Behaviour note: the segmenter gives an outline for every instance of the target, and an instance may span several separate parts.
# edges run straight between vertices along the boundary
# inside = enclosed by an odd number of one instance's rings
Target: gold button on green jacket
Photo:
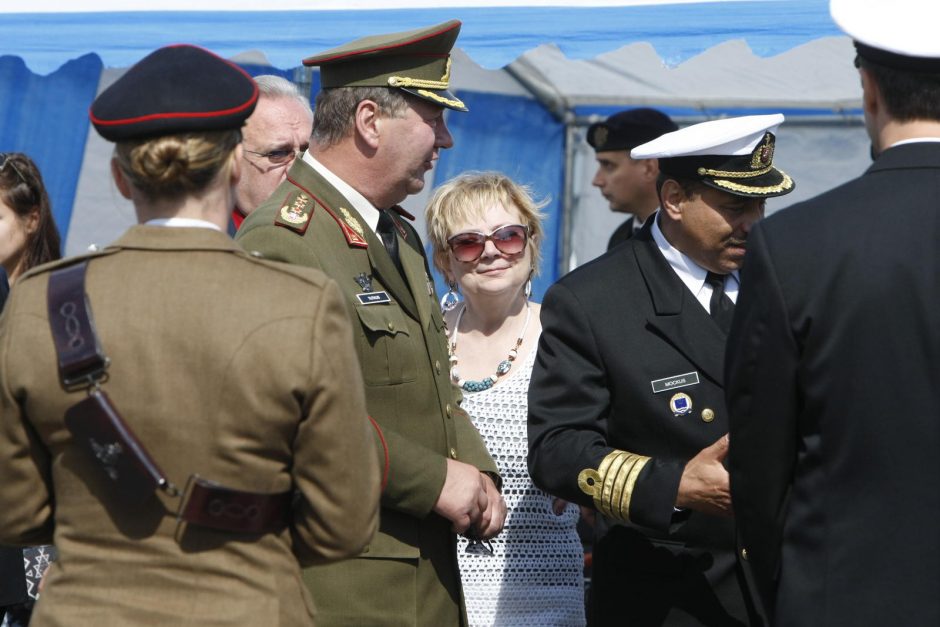
[[[456,409],[460,395],[449,379],[448,368],[435,365],[448,363],[443,323],[417,232],[403,219],[396,217],[400,243],[398,249],[405,277],[398,272],[383,245],[349,201],[308,164],[298,159],[274,194],[245,221],[235,238],[249,251],[260,251],[266,258],[319,268],[338,283],[353,316],[355,345],[362,370],[369,413],[381,426],[389,462],[388,482],[383,494],[379,534],[359,559],[306,570],[305,577],[317,607],[318,625],[454,625],[466,623],[457,567],[455,536],[448,521],[431,512],[444,483],[447,457],[453,457],[491,473],[497,470],[479,435],[465,413]]]
[[[89,256],[85,286],[102,346],[111,363],[103,390],[171,481],[182,489],[192,473],[237,490],[265,493],[298,492],[286,529],[267,534],[239,534],[189,526],[177,540],[176,511],[180,501],[159,491],[135,508],[115,499],[109,481],[76,444],[62,419],[67,409],[87,396],[83,390],[65,392],[59,383],[46,299],[50,270],[76,261],[66,260],[38,268],[17,281],[0,324],[0,543],[27,545],[54,542],[59,552],[33,616],[33,624],[50,626],[209,625],[276,625],[290,627],[314,624],[313,606],[302,580],[301,566],[354,556],[372,540],[377,524],[381,477],[372,427],[368,421],[347,310],[335,284],[318,271],[253,259],[224,234],[210,229],[134,226],[112,246]]]

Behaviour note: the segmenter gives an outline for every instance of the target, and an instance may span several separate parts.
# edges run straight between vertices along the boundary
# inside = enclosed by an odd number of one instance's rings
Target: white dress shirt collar
[[[309,150],[303,154],[303,160],[315,170],[349,201],[374,233],[379,219],[379,211],[361,194],[320,162],[315,159]]]
[[[209,228],[219,231],[223,231],[217,225],[207,221],[199,219],[179,217],[171,217],[169,218],[157,218],[146,221],[145,225],[151,226],[172,227]]]
[[[689,257],[670,244],[660,229],[657,212],[654,216],[652,228],[652,235],[659,250],[673,270],[691,292],[708,312],[712,289],[705,281],[708,271],[696,263]],[[725,292],[732,302],[736,302],[740,281],[738,271],[733,271],[725,281]]]

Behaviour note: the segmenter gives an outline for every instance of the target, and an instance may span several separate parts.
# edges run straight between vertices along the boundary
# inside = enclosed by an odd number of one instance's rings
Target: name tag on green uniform
[[[689,386],[694,385],[699,383],[699,375],[697,371],[691,372],[651,381],[652,388],[654,394]]]
[[[385,303],[390,303],[390,298],[386,291],[379,291],[377,292],[369,292],[357,294],[357,298],[362,305],[369,305]]]

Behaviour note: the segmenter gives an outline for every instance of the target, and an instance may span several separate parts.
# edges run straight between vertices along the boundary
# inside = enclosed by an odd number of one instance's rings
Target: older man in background
[[[244,159],[247,163],[242,169],[242,176],[236,187],[236,206],[232,213],[231,234],[241,226],[242,221],[264,201],[285,178],[290,164],[297,155],[307,150],[312,129],[313,113],[309,100],[300,92],[295,84],[282,77],[274,75],[258,75],[254,79],[259,89],[259,99],[255,110],[242,130],[243,135]]]

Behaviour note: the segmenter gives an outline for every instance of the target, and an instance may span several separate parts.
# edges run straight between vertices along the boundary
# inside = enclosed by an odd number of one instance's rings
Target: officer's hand
[[[502,529],[504,524],[507,511],[504,499],[496,487],[491,477],[481,472],[485,484],[488,501],[488,505],[483,511],[479,522],[475,527],[480,538],[485,540],[496,536]]]
[[[477,524],[480,520],[482,513],[488,507],[488,500],[484,475],[474,466],[451,459],[447,459],[447,472],[443,488],[434,507],[433,511],[452,522],[454,531],[459,534],[463,533],[473,524]]]
[[[676,507],[690,509],[710,514],[728,516],[732,516],[729,475],[722,463],[728,454],[729,439],[727,433],[712,445],[702,450],[687,463],[680,480],[676,501]]]

